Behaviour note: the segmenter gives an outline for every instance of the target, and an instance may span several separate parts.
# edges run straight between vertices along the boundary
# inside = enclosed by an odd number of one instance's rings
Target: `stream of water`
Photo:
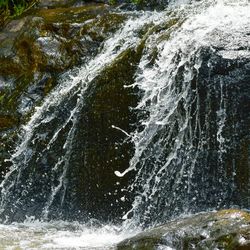
[[[22,129],[19,142],[10,160],[12,166],[1,184],[0,210],[2,223],[0,227],[0,249],[114,249],[117,243],[145,228],[151,227],[181,215],[230,206],[237,202],[234,197],[236,172],[233,165],[229,173],[225,169],[225,161],[234,149],[235,137],[230,135],[231,131],[226,129],[234,111],[228,94],[233,83],[232,77],[213,76],[216,66],[214,62],[218,58],[227,62],[250,59],[250,6],[248,1],[221,1],[201,1],[190,4],[185,1],[171,4],[169,8],[161,12],[133,12],[122,28],[105,42],[97,55],[81,67],[68,72],[61,77],[61,82],[35,111],[30,120]],[[117,129],[133,142],[135,151],[128,168],[124,172],[116,170],[113,174],[121,178],[134,171],[136,176],[127,189],[135,195],[131,206],[122,217],[123,222],[117,225],[103,224],[95,220],[86,223],[55,220],[49,221],[51,215],[64,205],[68,182],[67,176],[71,169],[71,157],[80,115],[83,109],[92,80],[106,67],[114,62],[116,58],[129,48],[136,48],[144,40],[145,47],[132,85],[125,85],[124,88],[140,89],[141,96],[135,112],[142,114],[136,130],[130,134],[113,124],[113,129]],[[32,169],[35,164],[43,169],[37,176]],[[148,26],[148,30],[141,38],[141,31]],[[50,169],[46,168],[50,163],[53,154],[53,163]],[[242,76],[238,74],[236,78],[240,80]],[[157,57],[152,59],[155,52]],[[213,151],[219,152],[214,156]]]

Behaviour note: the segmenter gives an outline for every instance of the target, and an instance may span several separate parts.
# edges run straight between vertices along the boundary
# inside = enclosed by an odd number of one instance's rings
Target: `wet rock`
[[[109,12],[109,7],[102,4],[90,4],[86,6],[74,7],[66,7],[67,4],[73,5],[72,1],[64,1],[65,5],[64,8],[40,9],[31,10],[15,20],[10,21],[5,27],[0,34],[0,59],[1,63],[0,72],[0,117],[6,114],[10,114],[14,117],[14,121],[18,120],[20,124],[25,123],[35,106],[39,104],[43,99],[57,84],[57,79],[59,75],[69,69],[82,63],[92,56],[96,54],[102,42],[120,27],[121,23],[126,19],[125,15],[113,13]],[[6,129],[19,126],[10,123],[6,121],[4,127]],[[58,1],[47,1],[49,2],[58,3]],[[3,167],[5,163],[0,163]]]
[[[27,166],[19,177],[21,187],[17,184],[11,200],[8,200],[6,206],[10,208],[15,205],[15,209],[7,209],[1,215],[3,219],[7,215],[10,221],[22,221],[27,216],[32,216],[42,217],[44,213],[44,207],[51,196],[51,191],[59,182],[60,178],[65,178],[67,182],[66,191],[62,188],[56,193],[47,215],[49,219],[62,219],[87,221],[94,218],[104,222],[111,221],[115,222],[120,220],[130,205],[133,195],[125,189],[133,175],[129,175],[121,179],[114,174],[115,170],[122,171],[129,167],[129,161],[133,154],[133,145],[128,135],[134,130],[137,117],[131,108],[137,105],[138,93],[133,89],[123,87],[133,83],[135,74],[141,55],[143,46],[133,49],[128,49],[119,55],[111,64],[104,68],[92,81],[83,98],[84,102],[83,106],[78,112],[77,121],[73,128],[75,132],[71,136],[72,126],[71,122],[60,129],[61,125],[67,120],[67,115],[71,112],[79,95],[78,91],[67,99],[59,106],[56,106],[49,115],[50,123],[39,123],[24,156],[20,155],[17,161],[23,162],[23,157],[29,158]],[[46,146],[49,142],[50,135],[54,136],[55,131],[61,132],[58,138],[47,151]],[[38,89],[30,89],[29,93],[38,94]],[[19,198],[17,203],[13,202],[14,196]],[[65,143],[70,143],[69,149],[64,147]],[[29,190],[29,193],[22,194],[22,190]],[[66,169],[65,174],[61,173],[62,169]],[[115,129],[114,125],[122,130]],[[121,130],[127,131],[125,135]],[[63,201],[61,202],[63,191]]]
[[[203,64],[199,72],[194,72],[195,76],[192,86],[193,93],[190,100],[191,117],[199,116],[199,125],[202,133],[192,138],[194,147],[198,147],[201,140],[205,142],[200,151],[192,151],[198,155],[192,177],[184,174],[179,190],[173,190],[177,175],[170,172],[168,184],[162,183],[163,190],[151,197],[157,204],[156,209],[146,215],[145,224],[158,218],[162,221],[181,213],[189,206],[192,213],[210,208],[228,207],[232,204],[238,204],[244,207],[249,206],[248,192],[249,188],[249,176],[248,161],[249,150],[248,119],[245,115],[248,110],[248,97],[249,89],[245,88],[249,82],[249,60],[245,58],[226,58],[213,48],[201,48],[201,57]],[[70,162],[74,167],[67,175],[67,189],[63,195],[65,202],[62,209],[61,197],[55,197],[50,213],[49,218],[85,219],[89,217],[100,218],[106,221],[118,219],[130,205],[130,195],[127,191],[118,193],[115,189],[124,190],[131,178],[131,173],[121,180],[114,175],[115,170],[122,171],[127,168],[133,152],[133,146],[119,130],[114,130],[113,124],[129,133],[133,130],[136,119],[129,107],[135,106],[137,99],[136,93],[124,89],[122,85],[133,83],[134,77],[141,54],[141,48],[126,51],[94,79],[86,96],[86,102],[82,111],[75,132],[77,140],[72,143]],[[56,8],[37,10],[19,20],[11,21],[0,36],[0,59],[3,63],[0,69],[1,102],[0,117],[5,117],[2,123],[4,132],[12,129],[25,122],[34,109],[57,83],[58,76],[67,70],[81,64],[96,55],[103,41],[119,28],[126,18],[125,14],[111,13],[108,6],[100,4],[74,8]],[[22,178],[22,188],[26,186],[30,193],[18,200],[18,212],[11,214],[13,220],[23,220],[26,215],[42,215],[42,205],[47,199],[52,187],[59,185],[60,175],[51,169],[64,153],[64,142],[70,130],[70,125],[63,127],[58,141],[50,151],[41,155],[43,147],[47,142],[46,137],[51,131],[42,124],[40,134],[34,136],[35,146],[28,153],[31,168],[24,171]],[[77,93],[68,101],[62,104],[56,112],[51,125],[55,127],[64,122],[77,100]],[[156,161],[152,152],[156,141],[152,142],[143,154],[149,160],[145,165],[148,170],[142,179],[147,180],[151,173]],[[170,32],[161,32],[178,23],[178,19],[150,31],[163,33],[160,39],[167,40]],[[163,149],[163,154],[160,159],[163,163],[171,145],[163,141],[158,147]],[[221,146],[217,138],[225,135],[232,135],[226,143],[226,152]],[[185,165],[180,161],[174,165],[176,171],[193,166],[193,162],[189,161]],[[181,89],[185,67],[181,67],[176,77]],[[8,158],[9,144],[4,142],[1,146],[3,158]],[[223,134],[217,135],[222,122],[223,111],[229,118],[225,121]],[[181,147],[179,160],[186,157],[185,148],[190,144],[189,140]],[[168,128],[163,128],[157,136],[161,138],[168,137]],[[13,197],[18,198],[23,189],[17,189],[8,206],[13,206]],[[154,50],[150,61],[152,65],[157,61],[158,51]],[[142,210],[139,214],[143,217],[149,204],[142,203]],[[174,124],[172,137],[179,130],[178,124]],[[184,111],[183,103],[179,102],[180,117]],[[194,128],[198,122],[192,118],[189,125]],[[174,192],[178,199],[171,199],[168,194]],[[188,195],[186,182],[192,180]],[[221,108],[221,98],[228,109]],[[10,113],[14,120],[5,120]],[[124,206],[119,202],[126,196]],[[138,194],[145,187],[138,186]],[[166,178],[161,177],[161,181],[165,182]],[[199,97],[197,102],[194,93]],[[35,200],[29,197],[34,194]],[[7,205],[7,216],[10,209]],[[202,175],[203,181],[199,181]],[[37,159],[41,160],[38,164]]]
[[[64,195],[64,203],[61,202],[63,187],[55,197],[48,215],[49,219],[57,218],[87,220],[92,217],[104,221],[119,220],[131,203],[132,194],[126,192],[126,187],[132,175],[128,175],[122,180],[114,174],[115,170],[123,171],[127,168],[133,153],[133,144],[122,131],[111,127],[115,125],[129,133],[135,129],[136,116],[131,108],[137,104],[138,96],[134,89],[124,88],[124,84],[132,84],[137,67],[141,57],[143,47],[143,43],[137,48],[128,50],[123,53],[105,68],[98,75],[91,83],[91,88],[86,94],[86,100],[77,124],[74,143],[72,144],[71,155],[69,159],[71,167],[66,176],[67,180],[67,190]],[[127,19],[127,15],[110,11],[110,7],[102,4],[89,5],[80,7],[39,9],[33,10],[31,15],[10,22],[1,34],[0,57],[5,63],[0,69],[2,91],[0,95],[2,103],[0,113],[12,112],[14,117],[18,117],[19,125],[27,122],[35,107],[41,103],[46,95],[57,85],[58,80],[62,81],[64,72],[86,62],[97,54],[103,41],[112,35],[122,24]],[[16,187],[14,196],[20,198],[13,212],[5,211],[2,218],[8,215],[10,221],[22,221],[27,216],[35,215],[39,217],[44,215],[44,204],[48,203],[50,194],[60,179],[60,167],[54,168],[58,161],[64,154],[63,144],[67,138],[71,123],[63,129],[60,137],[49,150],[43,151],[48,136],[62,124],[78,98],[78,92],[56,108],[55,114],[49,127],[41,124],[34,134],[36,143],[27,152],[30,164],[20,176],[22,187]],[[0,147],[2,170],[4,173],[11,163],[3,160],[10,158],[9,150],[14,141],[5,139]],[[20,193],[25,189],[31,190],[27,196]],[[13,199],[7,206],[13,206]],[[9,136],[14,132],[9,128]],[[72,75],[79,69],[72,70]],[[6,133],[0,136],[7,138]]]
[[[6,116],[1,116],[0,119],[0,131],[5,130],[6,130],[13,127],[17,122],[15,118],[16,117]]]
[[[129,162],[134,152],[133,145],[128,136],[121,131],[114,128],[115,126],[125,131],[129,134],[134,131],[137,117],[131,108],[136,106],[138,99],[138,93],[134,90],[127,88],[123,86],[133,84],[135,74],[141,55],[143,46],[136,49],[129,49],[122,54],[94,80],[93,86],[88,94],[88,98],[80,119],[77,131],[76,136],[82,143],[75,143],[72,158],[75,167],[70,171],[68,179],[73,181],[69,181],[69,191],[65,198],[67,199],[65,206],[68,207],[72,206],[72,212],[76,206],[82,211],[87,212],[87,217],[94,218],[105,221],[119,221],[122,216],[128,209],[133,199],[133,195],[127,191],[128,184],[133,177],[133,173],[123,178],[117,177],[114,173],[116,170],[123,171],[129,167]],[[77,195],[76,202],[72,204],[70,196],[75,192]],[[88,190],[88,192],[82,192],[82,190]],[[84,162],[80,161],[84,158]]]
[[[66,7],[74,5],[77,6],[90,3],[92,2],[99,3],[103,3],[115,6],[124,9],[136,10],[137,9],[146,9],[150,10],[155,9],[159,9],[157,10],[163,9],[167,7],[170,1],[171,0],[92,0],[94,1],[88,0],[62,0],[64,1],[56,0],[40,0],[37,6],[40,8],[49,8]]]
[[[50,8],[55,7],[53,8],[58,7],[67,7],[71,5],[75,2],[77,1],[75,0],[40,0],[37,5],[39,8],[43,7]]]
[[[169,222],[164,225],[150,229],[150,230],[143,232],[134,237],[127,239],[120,243],[117,247],[118,250],[126,250],[139,249],[144,250],[159,249],[213,249],[236,250],[250,249],[250,214],[247,212],[239,210],[230,209],[228,210],[223,210],[216,212],[203,213],[182,218]]]
[[[42,80],[44,74],[55,75],[81,63],[89,56],[93,56],[101,42],[108,36],[118,28],[125,18],[124,16],[117,14],[109,13],[108,8],[102,5],[90,5],[83,7],[33,11],[32,14],[17,20],[11,21],[5,28],[1,34],[0,39],[0,59],[2,63],[0,70],[0,76],[3,82],[13,82],[12,90],[4,87],[1,90],[2,101],[2,107],[6,107],[6,103],[13,99],[12,105],[14,110],[21,100],[21,96],[32,82],[37,82]],[[13,98],[13,88],[16,93]]]
[[[67,187],[65,192],[63,187],[55,196],[48,215],[49,219],[60,218],[86,220],[94,218],[104,221],[119,221],[130,205],[133,195],[126,190],[128,184],[134,173],[128,175],[121,179],[115,175],[114,171],[123,171],[129,167],[129,161],[133,154],[133,144],[122,130],[128,134],[134,130],[137,117],[131,108],[137,105],[138,97],[136,89],[123,87],[133,83],[138,64],[141,58],[144,42],[143,40],[138,48],[128,49],[100,72],[91,83],[91,87],[86,94],[84,106],[81,110],[79,116],[69,158],[70,170],[62,177],[67,179]],[[12,110],[20,118],[22,124],[27,121],[35,106],[40,103],[56,84],[58,78],[63,79],[61,73],[94,57],[105,39],[112,35],[121,25],[128,16],[114,12],[110,12],[110,8],[102,4],[71,8],[38,9],[20,21],[14,21],[8,24],[8,30],[3,31],[2,58],[6,63],[1,69],[4,94],[2,98],[4,110]],[[48,124],[41,124],[34,130],[34,137],[25,154],[29,159],[29,165],[20,176],[21,187],[15,187],[14,196],[18,199],[18,203],[13,204],[13,196],[1,218],[8,216],[10,221],[23,221],[25,217],[35,215],[42,218],[44,211],[44,206],[51,198],[50,194],[60,181],[61,166],[58,162],[63,156],[65,151],[63,145],[68,138],[71,122],[61,130],[59,138],[49,150],[44,150],[44,146],[48,143],[47,138],[63,123],[74,106],[79,94],[76,93],[54,110],[50,110],[51,114],[55,112],[48,129]],[[138,32],[142,38],[150,27],[150,25]],[[29,190],[28,194],[22,194],[22,190]],[[14,39],[7,41],[10,35]],[[23,162],[22,156],[18,161]],[[113,125],[121,129],[112,128]],[[9,208],[15,206],[14,210]],[[63,195],[64,202],[61,201]]]
[[[155,182],[141,181],[140,185],[136,184],[135,190],[143,190],[145,186],[149,185],[147,197],[150,197],[150,201],[138,203],[137,217],[146,227],[153,222],[160,222],[174,218],[186,211],[195,213],[209,209],[222,209],[237,205],[241,208],[249,208],[249,202],[249,149],[249,117],[248,113],[250,92],[249,85],[250,80],[249,55],[246,48],[240,46],[235,42],[234,46],[239,48],[226,54],[222,47],[213,48],[201,47],[199,56],[202,62],[199,72],[193,71],[195,76],[190,83],[192,91],[189,96],[188,104],[181,101],[178,107],[178,115],[185,117],[185,104],[190,108],[190,125],[194,132],[198,120],[200,132],[195,132],[191,139],[184,142],[178,151],[176,159],[172,161],[168,168],[164,166],[169,159],[169,154],[173,146],[169,141],[174,141],[180,129],[175,117],[171,125],[159,130],[144,152],[139,165],[143,166],[144,171],[141,179],[146,180],[150,179],[154,168],[155,174],[163,165],[165,170],[160,176],[156,192],[151,192],[155,187]],[[185,67],[180,67],[177,74],[176,86],[182,86]],[[159,155],[151,154],[153,148],[157,152],[158,148],[162,149]],[[246,56],[240,56],[240,50],[244,51]],[[194,148],[187,154],[190,144]],[[178,177],[181,171],[185,173],[182,177]],[[160,157],[160,164],[155,164]],[[191,157],[197,154],[195,160]],[[197,97],[199,101],[194,101]],[[144,196],[140,199],[144,201]],[[171,126],[171,132],[168,131]],[[202,146],[198,145],[202,142]]]

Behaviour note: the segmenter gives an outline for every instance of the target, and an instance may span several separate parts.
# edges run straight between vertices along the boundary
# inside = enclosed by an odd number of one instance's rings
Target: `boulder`
[[[228,210],[223,210],[216,212],[212,212],[202,213],[181,218],[171,221],[161,226],[155,227],[125,240],[118,244],[117,250],[129,250],[136,249],[140,250],[163,249],[184,249],[188,250],[195,249],[207,249],[242,250],[250,249],[250,214],[245,211],[234,209],[230,209]]]

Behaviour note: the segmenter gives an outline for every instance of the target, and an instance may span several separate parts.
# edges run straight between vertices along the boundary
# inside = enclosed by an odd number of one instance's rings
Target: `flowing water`
[[[74,223],[70,223],[62,221],[55,221],[48,223],[28,219],[23,223],[13,223],[10,225],[0,225],[1,234],[0,237],[0,249],[66,249],[115,249],[115,244],[132,235],[130,232],[122,232],[120,228],[107,225],[98,228],[90,225],[83,225],[76,222]]]
[[[134,233],[141,228],[149,227],[185,213],[191,213],[236,205],[247,207],[249,203],[249,196],[242,202],[235,197],[237,190],[237,157],[232,156],[242,138],[239,130],[242,129],[235,120],[238,107],[231,102],[240,94],[231,87],[244,79],[244,69],[249,71],[250,47],[250,4],[246,1],[219,1],[189,2],[185,1],[172,3],[169,8],[161,12],[128,12],[131,16],[117,32],[104,43],[97,56],[91,59],[83,66],[66,73],[61,78],[61,82],[35,111],[30,120],[21,130],[19,142],[10,160],[12,166],[1,184],[1,208],[0,245],[7,249],[113,249],[118,242]],[[137,129],[132,133],[128,133],[114,124],[112,128],[121,131],[134,145],[134,154],[129,163],[129,168],[124,171],[115,170],[114,174],[121,179],[133,171],[136,175],[127,188],[134,195],[132,203],[123,215],[123,223],[118,225],[103,224],[87,216],[84,222],[49,221],[58,213],[62,218],[68,203],[66,196],[69,181],[68,176],[72,168],[72,153],[74,149],[81,114],[86,107],[86,102],[93,80],[107,67],[129,48],[137,48],[143,41],[144,45],[143,53],[136,72],[134,83],[123,87],[141,92],[138,106],[132,108],[139,115]],[[217,68],[222,65],[234,70],[227,76]]]
[[[150,223],[161,223],[166,218],[185,212],[196,212],[201,209],[212,208],[217,209],[233,203],[234,181],[235,169],[227,173],[225,163],[228,153],[234,146],[230,137],[226,137],[228,133],[227,128],[236,125],[226,123],[230,117],[229,110],[233,109],[229,94],[231,79],[226,78],[222,75],[212,76],[216,58],[206,58],[209,53],[217,53],[224,59],[249,58],[249,26],[250,18],[248,5],[239,5],[224,4],[219,2],[192,16],[188,15],[188,19],[175,31],[171,35],[169,41],[164,40],[160,42],[162,34],[153,35],[148,41],[145,54],[140,63],[136,81],[131,87],[137,86],[142,89],[144,94],[136,109],[147,113],[147,118],[141,121],[141,129],[134,134],[135,152],[128,169],[122,173],[116,173],[122,177],[130,170],[137,170],[136,178],[131,187],[131,191],[140,193],[135,199],[132,210],[127,215],[133,212],[132,223],[136,222],[139,217],[139,224]],[[153,44],[157,44],[158,58],[152,67],[148,56]],[[210,154],[209,150],[216,150],[218,154]],[[207,69],[207,80],[203,71]],[[214,171],[212,180],[209,175]],[[216,124],[211,124],[214,118]],[[214,112],[216,118],[212,117]]]

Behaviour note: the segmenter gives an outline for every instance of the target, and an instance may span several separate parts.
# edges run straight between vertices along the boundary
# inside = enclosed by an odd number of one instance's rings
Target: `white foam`
[[[121,228],[113,225],[107,225],[99,227],[93,227],[74,222],[69,223],[61,221],[55,221],[47,223],[32,220],[24,223],[17,223],[9,225],[4,225],[0,224],[0,245],[1,249],[33,249],[31,250],[45,249],[97,249],[101,250],[108,249],[115,249],[115,245],[121,241],[135,234],[137,232],[123,232]]]

